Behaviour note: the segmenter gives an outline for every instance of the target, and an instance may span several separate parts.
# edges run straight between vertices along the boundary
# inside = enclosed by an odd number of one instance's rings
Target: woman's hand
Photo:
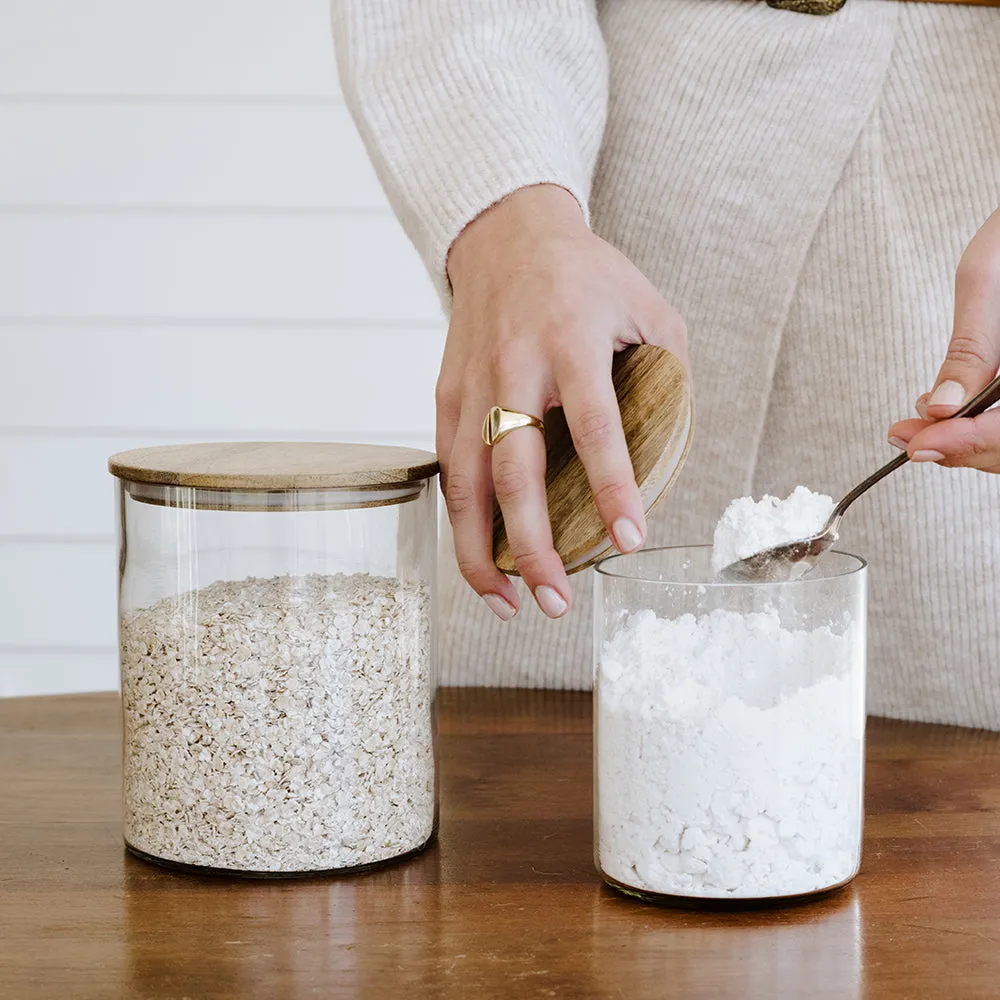
[[[567,611],[572,595],[563,565],[553,546],[545,493],[545,450],[543,436],[532,428],[515,430],[490,449],[482,441],[480,428],[493,404],[543,417],[551,407],[563,406],[577,451],[587,471],[600,515],[619,551],[639,549],[645,538],[644,512],[626,445],[611,376],[613,353],[631,344],[650,343],[670,349],[686,366],[686,333],[680,316],[623,255],[588,230],[576,199],[562,188],[541,184],[519,190],[478,217],[456,240],[449,255],[448,271],[454,292],[453,312],[437,388],[437,449],[459,567],[466,580],[501,619],[508,620],[518,611],[518,597],[509,579],[496,568],[492,556],[493,495],[500,503],[517,568],[545,615],[556,619]]]
[[[890,443],[907,451],[913,462],[928,461],[952,467],[965,466],[1000,474],[1000,409],[990,410],[977,417],[937,422],[950,416],[989,383],[1000,367],[1000,213],[994,213],[973,239],[964,253],[956,274],[954,330],[947,355],[931,392],[919,397],[915,406],[921,419],[908,419],[895,424],[889,430]]]

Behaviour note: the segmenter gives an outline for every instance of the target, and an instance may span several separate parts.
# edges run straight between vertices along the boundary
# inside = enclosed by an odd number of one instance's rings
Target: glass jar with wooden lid
[[[131,853],[164,864],[259,877],[353,871],[408,856],[432,840],[437,820],[435,693],[436,459],[431,453],[410,449],[349,444],[265,442],[162,446],[115,454],[108,464],[118,482],[120,651],[124,730],[124,836]]]

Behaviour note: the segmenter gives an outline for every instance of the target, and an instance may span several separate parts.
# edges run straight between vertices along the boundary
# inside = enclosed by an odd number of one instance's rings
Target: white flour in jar
[[[599,864],[605,873],[625,885],[651,892],[715,898],[758,898],[806,893],[838,884],[854,875],[859,859],[861,829],[863,693],[862,686],[863,640],[856,623],[839,635],[825,627],[807,631],[784,629],[776,612],[740,614],[724,610],[666,620],[646,609],[629,615],[601,652],[598,673],[597,759]]]
[[[254,872],[300,872],[348,867],[389,859],[422,846],[432,834],[435,813],[430,602],[425,588],[371,575],[314,575],[216,582],[198,591],[173,596],[124,617],[121,623],[122,693],[124,712],[124,814],[126,842],[149,855],[187,864]]]
[[[821,531],[836,505],[830,496],[814,493],[801,484],[784,500],[768,495],[755,502],[750,496],[732,500],[715,528],[712,558],[713,572],[718,573],[727,566],[775,546],[804,539]]]

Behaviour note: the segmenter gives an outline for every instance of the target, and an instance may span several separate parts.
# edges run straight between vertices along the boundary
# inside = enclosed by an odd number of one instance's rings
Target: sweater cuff
[[[602,137],[606,112],[606,80],[601,60],[594,74],[579,74],[570,81],[527,67],[462,67],[442,58],[425,65],[417,101],[411,79],[392,79],[403,69],[347,75],[344,89],[380,179],[399,220],[421,256],[447,313],[451,306],[451,290],[445,269],[448,252],[461,231],[484,211],[520,188],[546,183],[562,187],[576,198],[589,225],[588,204],[592,171]]]
[[[393,150],[382,147],[393,182],[385,185],[402,226],[418,251],[430,275],[446,313],[451,309],[452,292],[446,269],[448,253],[461,232],[486,210],[523,187],[548,184],[563,188],[575,197],[589,226],[590,162],[574,149],[567,136],[526,134],[521,111],[518,127],[506,128],[502,121],[478,121],[474,132],[467,121],[464,128],[452,126],[461,142],[443,139],[436,153],[428,148],[426,158],[421,152],[405,151],[405,162],[394,162]]]

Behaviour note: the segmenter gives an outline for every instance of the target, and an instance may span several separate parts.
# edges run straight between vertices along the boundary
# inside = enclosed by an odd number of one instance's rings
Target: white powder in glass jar
[[[126,616],[121,623],[122,693],[124,712],[124,813],[126,842],[149,855],[181,863],[251,872],[301,872],[349,867],[390,859],[422,846],[432,834],[435,806],[430,603],[426,588],[372,575],[314,575],[216,582],[198,591],[173,596]]]
[[[776,612],[740,614],[725,610],[667,620],[646,609],[628,616],[602,650],[598,669],[597,765],[599,863],[603,872],[624,885],[650,892],[714,898],[759,898],[806,893],[833,886],[852,877],[859,863],[863,758],[863,637],[856,622],[840,635],[825,627],[809,631],[784,629]]]
[[[725,567],[775,546],[801,540],[816,534],[822,529],[836,505],[831,497],[815,493],[800,485],[784,500],[768,495],[755,502],[750,496],[732,500],[715,528],[712,558],[712,566],[715,573],[721,572]]]

